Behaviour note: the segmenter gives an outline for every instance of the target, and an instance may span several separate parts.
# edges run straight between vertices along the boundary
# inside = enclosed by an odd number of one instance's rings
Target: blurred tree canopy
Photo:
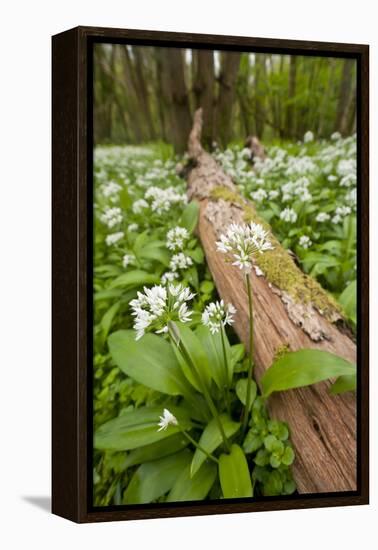
[[[294,56],[275,54],[246,53],[175,48],[96,44],[94,56],[94,134],[96,143],[141,143],[161,140],[172,144],[179,154],[185,151],[194,110],[202,105],[204,113],[203,141],[209,149],[215,144],[225,148],[231,141],[243,141],[251,134],[265,140],[280,139],[301,140],[306,131],[311,130],[317,138],[328,137],[335,131],[348,136],[356,129],[356,64],[354,60],[328,57]]]

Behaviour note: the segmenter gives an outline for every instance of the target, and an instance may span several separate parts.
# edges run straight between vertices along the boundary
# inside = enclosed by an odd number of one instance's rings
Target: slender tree
[[[195,68],[193,89],[196,109],[202,106],[203,112],[203,128],[202,132],[204,146],[211,147],[213,139],[214,109],[214,89],[215,85],[214,64],[214,55],[212,50],[197,50],[193,52],[192,64]]]
[[[345,132],[347,127],[349,102],[353,84],[352,79],[354,61],[350,59],[345,59],[343,63],[342,73],[340,85],[339,90],[339,99],[336,117],[335,126],[335,130],[340,131],[343,135]]]
[[[216,113],[215,117],[216,125],[216,131],[215,136],[221,146],[226,147],[232,135],[232,118],[236,94],[235,93],[237,76],[240,62],[241,54],[237,52],[221,52],[221,69],[218,81],[219,83],[219,92],[216,105]]]

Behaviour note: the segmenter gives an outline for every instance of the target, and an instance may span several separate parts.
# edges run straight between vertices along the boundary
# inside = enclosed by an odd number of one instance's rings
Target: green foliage
[[[230,498],[253,497],[253,489],[247,461],[246,457],[242,449],[237,445],[233,443],[230,454],[222,454],[219,459],[219,476],[224,498]]]
[[[341,376],[355,376],[356,366],[342,358],[331,353],[325,351],[309,349],[303,349],[298,351],[288,353],[276,360],[272,365],[265,373],[261,379],[261,384],[265,398],[275,391],[284,391],[299,387],[306,386],[331,378]]]

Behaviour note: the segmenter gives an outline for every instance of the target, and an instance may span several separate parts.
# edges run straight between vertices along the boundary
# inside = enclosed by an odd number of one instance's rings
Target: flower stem
[[[212,398],[205,383],[202,379],[200,375],[197,371],[190,356],[182,342],[177,342],[176,335],[172,333],[169,327],[169,334],[172,342],[182,354],[186,362],[191,368],[192,373],[194,378],[196,382],[203,394],[207,403],[211,413],[215,419],[218,425],[226,450],[230,452],[231,448],[227,438],[222,424],[219,417],[218,412],[215,406]]]
[[[252,379],[253,361],[254,339],[253,312],[253,301],[252,290],[251,285],[250,276],[247,272],[246,277],[247,290],[248,296],[249,318],[249,359],[248,376],[246,396],[246,403],[243,416],[242,436],[244,436],[247,428],[248,420],[248,415],[250,407],[251,385]]]
[[[226,351],[225,340],[225,330],[223,325],[220,329],[221,335],[222,346],[223,352],[225,371],[225,398],[227,410],[229,415],[230,415],[230,409],[229,388],[229,375],[228,360]]]
[[[209,458],[209,459],[218,464],[219,462],[217,458],[207,451],[187,433],[185,429],[180,428],[181,431],[186,438],[197,448]]]

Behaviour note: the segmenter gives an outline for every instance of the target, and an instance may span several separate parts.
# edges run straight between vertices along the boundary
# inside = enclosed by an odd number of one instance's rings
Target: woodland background
[[[142,143],[160,140],[173,144],[175,151],[180,154],[185,151],[194,110],[201,105],[204,111],[203,143],[209,147],[216,144],[223,149],[233,141],[244,140],[250,134],[256,135],[262,140],[301,140],[306,131],[311,130],[317,138],[328,138],[335,130],[345,137],[356,130],[356,69],[354,60],[346,58],[299,56],[155,47],[97,44],[95,48],[95,140],[97,144],[112,143]]]

